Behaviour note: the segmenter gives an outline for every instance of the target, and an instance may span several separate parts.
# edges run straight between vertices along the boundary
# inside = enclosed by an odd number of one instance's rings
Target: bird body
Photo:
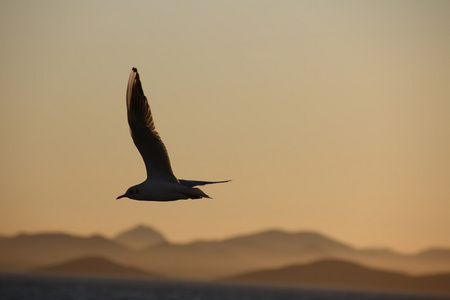
[[[201,190],[195,186],[218,183],[228,182],[230,180],[224,181],[200,181],[177,179],[173,173],[166,148],[156,129],[148,101],[144,94],[137,69],[133,68],[128,81],[126,102],[127,104],[127,114],[131,135],[135,144],[143,159],[147,170],[147,179],[143,182],[137,185],[130,187],[125,194],[116,198],[119,199],[125,197],[136,200],[151,201],[171,201],[185,199],[190,199],[211,198]]]
[[[128,189],[125,195],[119,196],[120,198],[125,197],[137,200],[158,201],[171,201],[183,199],[211,198],[198,188],[191,187],[187,187],[180,184],[168,181],[158,180],[148,180],[148,179],[143,182]]]

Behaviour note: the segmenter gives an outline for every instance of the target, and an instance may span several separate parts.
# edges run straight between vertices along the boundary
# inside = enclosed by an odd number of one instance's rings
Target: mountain
[[[73,274],[80,275],[86,275],[131,276],[161,278],[161,276],[146,272],[137,268],[121,265],[102,257],[90,256],[68,261],[63,263],[34,269],[33,271],[37,273]]]
[[[276,268],[284,265],[308,263],[314,261],[332,258],[351,261],[367,265],[374,268],[381,268],[417,274],[441,272],[450,271],[450,259],[442,259],[435,261],[431,261],[418,257],[398,253],[388,249],[356,249],[346,244],[315,232],[287,232],[279,230],[268,230],[261,232],[244,235],[216,241],[198,241],[185,244],[163,244],[146,249],[136,254],[134,258],[139,260],[141,266],[174,276],[206,279],[234,274],[262,268]],[[133,263],[131,260],[126,263]]]
[[[224,244],[255,249],[263,249],[270,252],[282,252],[286,254],[293,253],[297,253],[300,251],[304,253],[309,253],[313,255],[321,254],[340,253],[351,251],[352,247],[315,232],[306,232],[290,233],[279,230],[269,230],[258,233],[231,238],[223,241]]]
[[[295,262],[305,262],[324,257],[340,254],[353,252],[352,248],[342,243],[335,241],[320,234],[311,232],[290,233],[278,230],[270,230],[217,241],[198,241],[186,244],[163,244],[146,249],[136,254],[133,258],[140,261],[142,267],[150,268],[159,272],[165,272],[174,276],[206,279],[263,267],[274,267]],[[133,263],[130,259],[127,263]]]
[[[415,255],[415,257],[430,260],[442,260],[440,259],[450,260],[450,249],[444,248],[432,248],[425,250]]]
[[[412,277],[405,274],[374,269],[350,262],[335,260],[324,260],[308,264],[288,266],[283,268],[254,271],[220,279],[226,281],[252,283],[292,285],[315,287],[383,290],[411,292],[450,294],[450,273],[430,276]]]
[[[61,233],[21,234],[0,239],[0,270],[20,271],[33,269],[41,266],[52,265],[86,256],[101,256],[120,264],[127,265],[175,278],[200,279],[211,279],[261,269],[273,269],[282,266],[304,264],[319,260],[330,259],[346,260],[365,265],[372,268],[417,274],[450,272],[450,259],[447,255],[450,251],[445,249],[432,249],[413,255],[407,255],[387,249],[357,249],[347,244],[316,232],[307,231],[297,232],[288,232],[280,230],[269,230],[237,236],[220,240],[198,241],[182,244],[169,243],[163,235],[148,227],[141,225],[123,232],[111,240],[98,235],[84,237]]]
[[[125,231],[117,235],[114,239],[115,243],[116,242],[132,249],[142,249],[150,247],[164,243],[168,243],[167,242],[163,235],[155,230],[147,226],[139,225],[131,229]]]
[[[7,261],[10,270],[23,270],[47,264],[52,264],[58,262],[83,256],[96,255],[111,257],[121,256],[128,254],[128,249],[118,244],[99,235],[95,235],[88,237],[83,237],[75,236],[63,233],[41,233],[37,234],[20,234],[14,237],[7,238],[0,240],[0,265],[5,264]]]

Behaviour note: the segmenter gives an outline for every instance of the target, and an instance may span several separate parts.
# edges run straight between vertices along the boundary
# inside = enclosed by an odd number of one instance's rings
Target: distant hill
[[[383,290],[413,292],[450,294],[450,274],[444,274],[429,276],[414,277],[399,273],[379,270],[370,268],[357,264],[349,262],[336,260],[325,260],[303,265],[295,265],[278,269],[261,270],[241,274],[221,279],[227,281],[250,283],[276,284],[318,287]]]
[[[430,260],[440,260],[444,259],[446,260],[450,260],[450,249],[442,248],[431,248],[426,250],[425,250],[415,255],[415,257]]]
[[[136,254],[144,266],[157,270],[163,270],[169,274],[176,274],[181,277],[208,278],[264,267],[274,267],[294,262],[310,261],[325,256],[342,255],[351,253],[353,249],[345,244],[337,242],[318,233],[310,232],[289,233],[279,230],[269,230],[252,234],[240,236],[218,241],[200,241],[184,244],[164,244],[149,248]]]
[[[164,243],[168,243],[167,242],[163,235],[155,230],[147,226],[139,225],[131,229],[125,231],[117,235],[113,240],[118,243],[128,247],[132,249],[142,249],[150,247]]]
[[[162,277],[133,267],[120,265],[108,259],[102,257],[90,256],[68,261],[63,263],[34,269],[33,272],[40,273],[72,274],[83,275],[97,275],[120,276],[132,276],[145,277],[160,278]]]
[[[94,235],[89,237],[82,237],[61,233],[41,233],[37,234],[20,234],[14,237],[4,239],[0,240],[0,262],[8,262],[8,266],[15,266],[12,269],[22,270],[58,262],[83,256],[95,255],[113,257],[126,255],[129,251],[125,247],[103,237],[98,235]]]
[[[388,269],[417,274],[443,272],[450,271],[450,259],[429,260],[411,255],[404,255],[388,249],[356,249],[351,246],[316,232],[288,232],[280,230],[269,230],[261,232],[253,233],[216,241],[198,241],[185,244],[164,244],[147,249],[139,253],[142,266],[147,266],[155,270],[163,269],[170,274],[176,274],[183,277],[208,278],[234,274],[247,271],[264,268],[276,268],[284,265],[308,263],[308,262],[332,258],[357,262],[376,268]],[[169,266],[168,262],[172,262]]]
[[[450,249],[430,249],[414,255],[407,255],[387,249],[357,249],[345,243],[316,232],[307,231],[299,232],[288,232],[280,230],[269,230],[237,236],[221,240],[199,241],[182,244],[169,243],[162,234],[151,228],[141,225],[121,233],[112,240],[98,235],[84,237],[61,233],[20,234],[12,237],[4,237],[0,239],[0,270],[21,271],[54,264],[88,256],[98,256],[106,258],[123,265],[127,265],[176,278],[201,279],[211,279],[261,269],[270,269],[288,265],[298,265],[326,259],[344,260],[362,264],[375,269],[383,269],[414,274],[437,273],[450,272]]]
[[[316,255],[320,252],[321,254],[338,253],[346,252],[353,250],[350,246],[332,239],[316,232],[306,232],[290,233],[279,230],[268,230],[259,233],[241,236],[236,237],[224,240],[222,243],[224,244],[255,249],[259,249],[263,248],[264,251],[291,253],[297,253],[300,251],[304,253],[309,253]]]

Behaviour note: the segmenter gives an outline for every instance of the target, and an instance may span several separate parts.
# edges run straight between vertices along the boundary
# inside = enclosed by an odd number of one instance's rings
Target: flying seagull
[[[125,197],[136,200],[151,201],[171,201],[185,199],[190,199],[211,198],[201,190],[195,187],[210,184],[227,182],[230,180],[222,181],[198,181],[177,179],[173,173],[166,148],[156,129],[149,104],[144,94],[138,73],[136,68],[132,68],[128,83],[126,100],[128,121],[132,138],[144,161],[147,173],[147,179],[143,182],[128,189],[125,194],[116,198],[119,199]]]

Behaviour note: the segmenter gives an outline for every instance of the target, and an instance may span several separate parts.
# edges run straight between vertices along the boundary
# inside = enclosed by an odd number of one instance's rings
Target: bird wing
[[[183,185],[183,186],[191,188],[197,186],[201,186],[210,184],[225,183],[230,181],[231,180],[217,181],[201,181],[187,180],[179,179],[179,184]]]
[[[169,181],[178,183],[177,179],[174,175],[171,166],[167,150],[163,142],[156,129],[149,104],[144,94],[137,69],[133,68],[130,75],[127,88],[127,111],[128,121],[132,138],[144,161],[146,168],[148,179],[153,179]]]

